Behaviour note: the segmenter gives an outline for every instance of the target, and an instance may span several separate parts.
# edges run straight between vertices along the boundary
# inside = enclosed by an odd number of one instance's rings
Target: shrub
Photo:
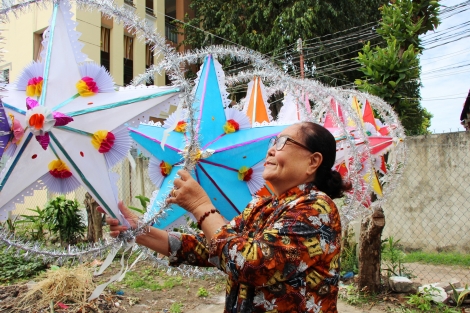
[[[36,258],[26,259],[24,253],[18,253],[13,249],[0,248],[0,283],[10,282],[17,279],[22,279],[34,276],[46,269],[46,264]]]
[[[84,238],[86,227],[82,220],[82,216],[80,214],[79,203],[75,200],[67,200],[64,196],[60,196],[47,203],[44,209],[44,222],[49,225],[49,229],[53,235],[57,235],[62,245],[63,244],[76,244],[79,240]]]

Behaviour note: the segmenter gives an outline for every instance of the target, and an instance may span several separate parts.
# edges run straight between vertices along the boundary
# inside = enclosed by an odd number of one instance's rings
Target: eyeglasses
[[[270,139],[268,149],[269,149],[275,145],[276,146],[276,150],[279,151],[283,149],[286,143],[286,142],[290,142],[303,148],[313,153],[314,153],[311,149],[300,143],[286,136],[281,136],[279,137],[274,137]]]

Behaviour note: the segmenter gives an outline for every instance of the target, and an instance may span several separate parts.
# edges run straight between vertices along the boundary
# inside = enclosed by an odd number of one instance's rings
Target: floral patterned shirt
[[[243,213],[218,230],[208,245],[202,233],[196,236],[178,233],[169,233],[170,257],[170,265],[176,266],[182,263],[203,266],[215,266],[229,275],[227,281],[225,313],[240,312],[307,312],[318,313],[337,312],[337,301],[339,277],[339,263],[341,236],[341,227],[339,213],[333,201],[325,194],[319,191],[311,184],[296,186],[277,198],[264,198],[250,203]]]

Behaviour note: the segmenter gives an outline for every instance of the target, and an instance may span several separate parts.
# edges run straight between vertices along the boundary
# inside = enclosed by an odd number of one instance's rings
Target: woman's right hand
[[[116,238],[122,232],[128,230],[128,227],[119,224],[119,220],[111,217],[110,216],[106,216],[106,223],[110,226],[110,230],[109,235],[112,237]],[[135,228],[137,227],[137,223],[138,217],[129,209],[124,205],[122,201],[119,201],[118,206],[118,207],[122,214],[124,218],[128,221],[131,228]],[[102,213],[106,213],[100,206],[96,208]]]

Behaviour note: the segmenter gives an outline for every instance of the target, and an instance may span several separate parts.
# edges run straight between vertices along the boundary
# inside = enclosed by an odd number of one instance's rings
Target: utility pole
[[[300,56],[300,68],[301,78],[304,79],[304,62],[303,47],[303,43],[301,38],[300,37],[297,41],[297,51],[299,52]],[[307,94],[306,93],[304,94],[303,92],[302,100],[304,103],[307,114],[311,113],[311,110]],[[297,106],[297,110],[299,121],[300,119],[300,114],[298,104]]]
[[[301,77],[303,80],[304,76],[304,62],[303,49],[303,45],[302,40],[300,37],[297,41],[297,51],[299,52],[300,56],[300,69]]]

